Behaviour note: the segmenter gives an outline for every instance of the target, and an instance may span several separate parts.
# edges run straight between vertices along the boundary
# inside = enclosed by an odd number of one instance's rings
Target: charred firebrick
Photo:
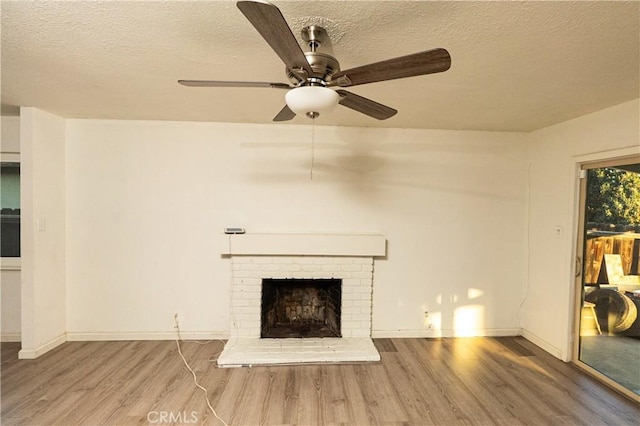
[[[261,338],[297,338],[320,337],[341,337],[341,295],[342,279],[262,279]]]

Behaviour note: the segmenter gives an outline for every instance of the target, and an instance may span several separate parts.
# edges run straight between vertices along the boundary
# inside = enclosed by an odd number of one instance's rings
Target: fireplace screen
[[[261,338],[341,337],[341,279],[262,279]]]

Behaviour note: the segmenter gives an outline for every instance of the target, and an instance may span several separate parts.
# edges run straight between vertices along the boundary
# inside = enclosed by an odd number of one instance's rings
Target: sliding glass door
[[[610,383],[621,387],[624,392],[633,396],[640,396],[640,156],[628,159],[584,166],[581,175],[581,226],[579,250],[582,254],[578,259],[581,266],[576,272],[578,278],[577,337],[577,345],[574,358],[577,363],[586,366]]]

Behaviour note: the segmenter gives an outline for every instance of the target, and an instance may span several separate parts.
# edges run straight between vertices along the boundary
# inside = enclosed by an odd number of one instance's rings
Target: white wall
[[[635,100],[528,134],[529,180],[529,200],[528,293],[522,314],[523,334],[560,358],[567,360],[571,357],[570,329],[573,313],[574,261],[577,230],[577,214],[578,188],[577,169],[580,163],[640,153],[640,102]],[[556,227],[562,227],[562,235],[556,236]]]
[[[185,334],[221,336],[229,335],[230,261],[220,255],[227,250],[228,240],[222,233],[224,227],[239,226],[250,232],[376,232],[388,239],[388,257],[375,260],[373,330],[376,336],[409,336],[491,334],[515,334],[519,332],[518,307],[522,298],[526,215],[526,134],[508,133],[316,127],[313,181],[310,177],[312,131],[310,126],[83,120],[67,120],[67,251],[68,339],[173,337],[173,313],[178,311]],[[434,329],[426,328],[424,310],[430,311]]]
[[[0,273],[0,341],[19,341],[21,329],[20,312],[20,272],[19,259],[8,267],[3,261]],[[3,116],[0,123],[1,129],[0,152],[16,154],[20,153],[20,118],[16,116]]]
[[[20,116],[2,116],[0,125],[1,129],[0,150],[3,153],[20,153]]]
[[[22,348],[19,354],[20,358],[33,358],[65,341],[66,321],[65,218],[65,120],[59,117],[37,109],[22,107],[20,125],[21,179],[22,212],[21,223],[22,290],[21,298],[22,320]]]
[[[23,222],[22,357],[34,357],[64,340],[66,330],[70,339],[129,338],[172,338],[172,314],[178,312],[187,335],[227,336],[230,275],[229,260],[221,256],[229,243],[221,230],[227,226],[243,226],[250,232],[377,232],[388,238],[388,257],[375,260],[373,336],[499,335],[517,333],[521,325],[526,336],[563,360],[570,357],[571,298],[577,210],[576,171],[578,163],[640,152],[640,102],[636,100],[529,134],[319,127],[315,129],[313,181],[310,177],[312,128],[306,126],[80,120],[66,120],[32,108],[23,108],[20,123],[23,171]],[[424,312],[429,310],[433,328],[427,329]],[[8,300],[3,273],[3,308]],[[37,219],[44,219],[45,230],[37,231]]]

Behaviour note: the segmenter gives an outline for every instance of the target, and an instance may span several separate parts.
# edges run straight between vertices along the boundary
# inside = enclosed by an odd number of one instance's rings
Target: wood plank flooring
[[[208,389],[210,401],[219,414],[229,425],[379,425],[638,425],[640,417],[640,406],[602,385],[575,367],[559,361],[521,337],[499,338],[376,339],[375,343],[382,356],[381,363],[330,365],[313,365],[220,369],[209,359],[222,349],[220,341],[206,344],[182,343],[182,350],[202,385]],[[183,365],[173,341],[128,341],[124,342],[68,342],[36,360],[17,360],[19,343],[2,343],[1,348],[1,424],[6,425],[55,425],[220,424],[207,409],[204,393],[195,387],[191,375]]]

